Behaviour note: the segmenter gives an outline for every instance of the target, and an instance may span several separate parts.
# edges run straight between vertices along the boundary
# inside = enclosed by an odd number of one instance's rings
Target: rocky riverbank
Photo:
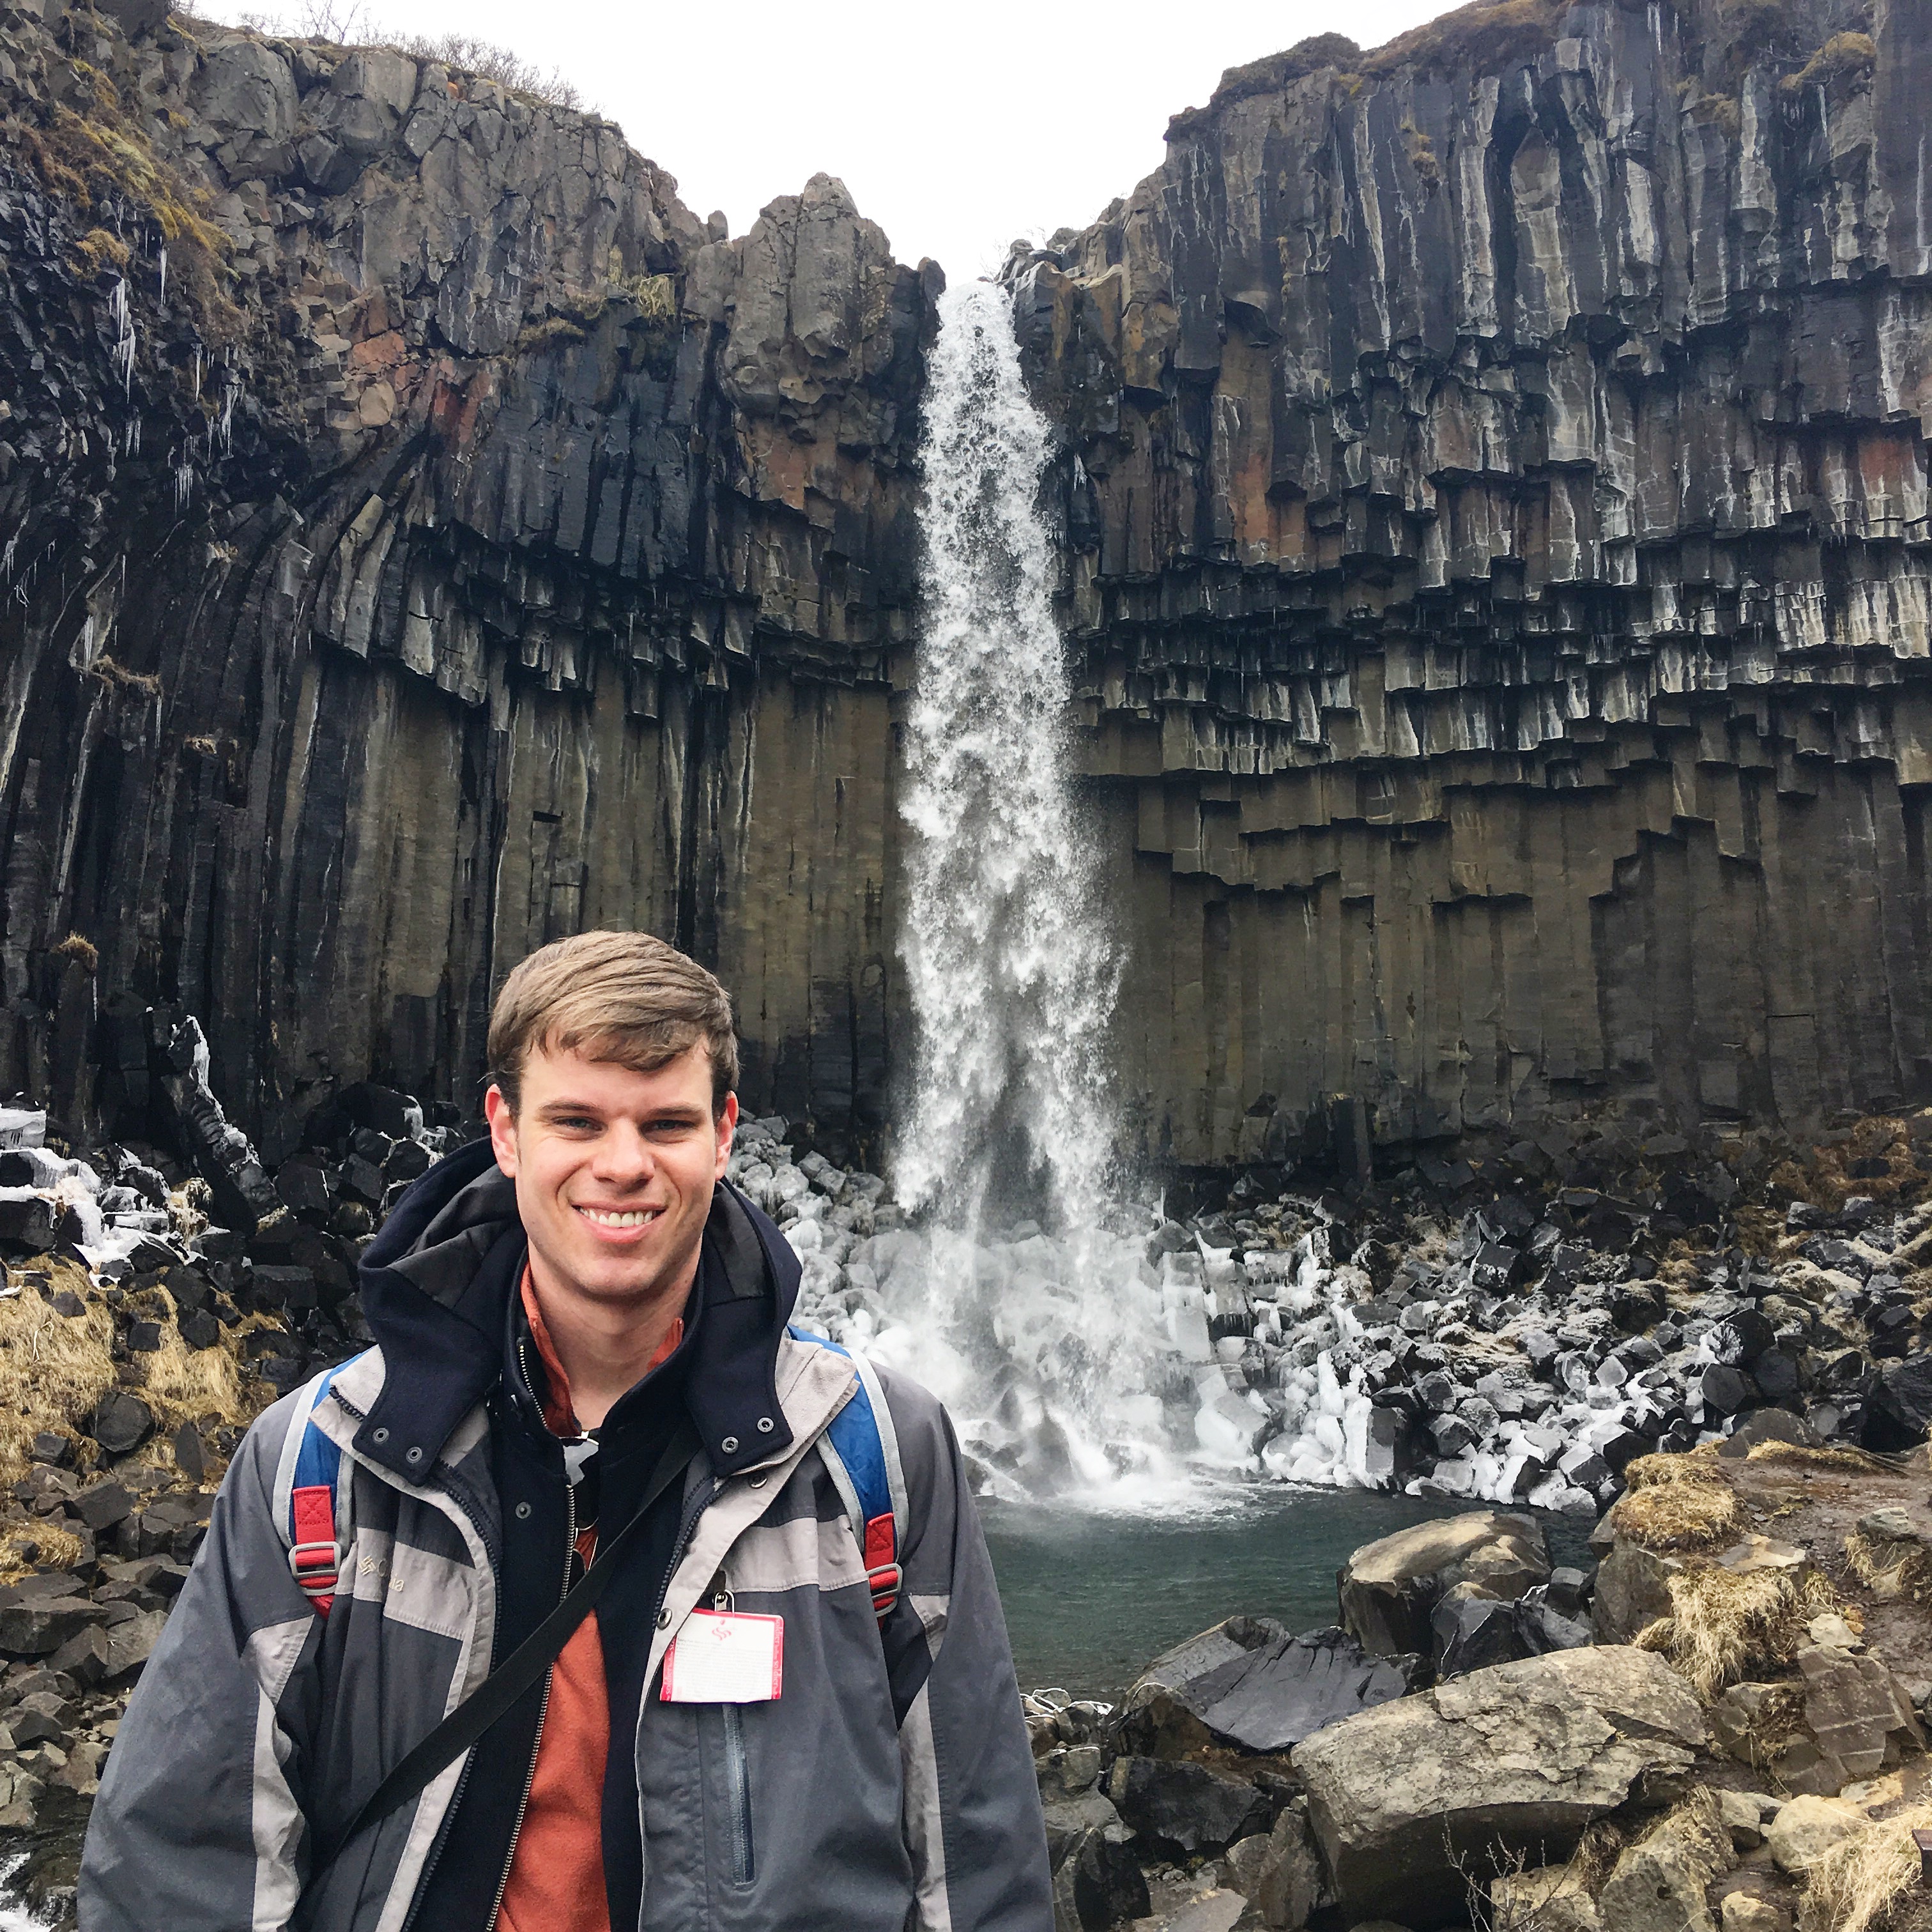
[[[1932,1825],[1932,1781],[1922,1717],[1932,1681],[1932,1480],[1923,1450],[1890,1458],[1769,1439],[1634,1462],[1629,1492],[1598,1526],[1597,1570],[1553,1569],[1532,1520],[1492,1511],[1419,1526],[1358,1551],[1338,1577],[1336,1625],[1296,1637],[1263,1616],[1238,1616],[1154,1661],[1114,1707],[1036,1692],[1028,1704],[1054,1863],[1059,1932],[1234,1932],[1234,1928],[1477,1928],[1510,1932],[1900,1932],[1932,1922],[1912,1832]]]
[[[1118,1845],[1171,1906],[1207,1872],[1261,1897],[1261,1856],[1329,1746],[1301,1748],[1388,1702],[1408,1712],[1400,1753],[1420,1753],[1443,1718],[1440,1686],[1507,1667],[1510,1708],[1541,1711],[1551,1672],[1568,1697],[1666,1699],[1639,1727],[1695,1729],[1678,1685],[1778,1790],[1823,1799],[1875,1774],[1871,1748],[1832,1730],[1831,1702],[1894,1712],[1897,1747],[1917,1748],[1916,1706],[1932,1678],[1917,1595],[1932,1567],[1918,1546],[1932,1368],[1923,1333],[1932,1239],[1932,1114],[1850,1119],[1810,1146],[1742,1132],[1693,1141],[1577,1116],[1517,1142],[1464,1142],[1372,1174],[1253,1168],[1212,1196],[1177,1180],[1160,1207],[1121,1204],[1108,1239],[1128,1251],[1154,1334],[1152,1402],[1173,1442],[1219,1478],[1342,1484],[1609,1515],[1598,1574],[1551,1570],[1540,1531],[1479,1514],[1358,1556],[1343,1581],[1337,1629],[1300,1637],[1255,1615],[1161,1660],[1114,1712],[1036,1710],[1052,1796],[1106,1831],[1073,1858],[1084,1923],[1127,1882]],[[71,1148],[32,1109],[0,1111],[0,1830],[32,1850],[14,1881],[56,1916],[115,1720],[193,1559],[228,1452],[261,1406],[362,1343],[354,1267],[388,1205],[439,1154],[478,1130],[370,1082],[327,1091],[272,1170],[222,1114],[194,1017],[154,1007],[122,1025],[106,1110],[122,1138]],[[778,1118],[742,1124],[732,1177],[777,1217],[803,1260],[802,1324],[890,1355],[928,1264],[932,1234],[910,1222],[880,1178],[838,1167]],[[1080,1336],[1034,1337],[1006,1370],[1030,1421],[968,1418],[965,1435],[986,1493],[1048,1489],[1073,1473],[1053,1450],[1054,1402],[1084,1368]],[[995,1297],[1024,1292],[1056,1243],[1024,1223],[985,1234],[974,1264]],[[1310,1852],[1346,1902],[1352,1840],[1321,1830],[1365,1801],[1342,1787],[1308,1810]],[[1173,1809],[1191,1790],[1228,1806],[1222,1838]],[[1743,1622],[1715,1648],[1702,1622],[1712,1602]],[[1594,1642],[1591,1676],[1579,1690],[1569,1653]],[[1910,1688],[1900,1703],[1874,1672],[1873,1657]],[[1625,1814],[1628,1792],[1573,1822]]]

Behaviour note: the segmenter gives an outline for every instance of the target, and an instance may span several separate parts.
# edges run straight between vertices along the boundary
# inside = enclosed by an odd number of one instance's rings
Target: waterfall
[[[1072,786],[1066,710],[1071,693],[1051,600],[1049,539],[1036,500],[1048,454],[1048,428],[1024,392],[1006,294],[976,282],[942,296],[926,400],[922,624],[916,681],[906,728],[903,814],[910,828],[903,952],[919,1034],[914,1098],[896,1177],[903,1199],[936,1205],[950,1226],[975,1229],[1000,1179],[1037,1180],[1039,1205],[1059,1232],[1094,1226],[1100,1216],[1112,1137],[1105,1044],[1119,976]]]
[[[1052,604],[1051,548],[1038,497],[1050,450],[1047,424],[1026,395],[1006,292],[974,283],[943,296],[926,400],[922,609],[916,677],[906,724],[902,811],[909,830],[902,948],[918,1036],[911,1100],[898,1138],[894,1178],[899,1199],[926,1216],[884,1284],[895,1323],[872,1343],[875,1353],[902,1360],[950,1401],[970,1448],[1023,1491],[1090,1486],[1165,1469],[1172,1460],[1163,1390],[1175,1358],[1163,1327],[1160,1288],[1108,1199],[1114,1132],[1106,1046],[1120,969],[1094,864],[1095,835],[1073,788],[1069,680]]]

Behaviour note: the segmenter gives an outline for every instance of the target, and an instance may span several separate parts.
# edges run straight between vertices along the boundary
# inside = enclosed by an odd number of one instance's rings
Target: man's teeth
[[[580,1207],[578,1211],[602,1225],[615,1227],[640,1226],[655,1219],[661,1210],[646,1210],[615,1211]]]

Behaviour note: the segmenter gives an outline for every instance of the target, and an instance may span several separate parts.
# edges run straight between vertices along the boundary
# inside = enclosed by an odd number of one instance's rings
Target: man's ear
[[[714,1180],[722,1178],[726,1170],[734,1144],[736,1126],[740,1114],[735,1093],[727,1095],[723,1108],[716,1121],[717,1141]]]
[[[507,1098],[494,1082],[486,1091],[484,1106],[493,1149],[498,1166],[506,1178],[516,1178],[518,1147],[515,1118]]]

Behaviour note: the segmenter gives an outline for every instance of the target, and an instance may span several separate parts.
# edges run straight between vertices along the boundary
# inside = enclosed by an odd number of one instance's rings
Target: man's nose
[[[620,1122],[599,1138],[595,1169],[599,1178],[614,1183],[647,1183],[655,1174],[655,1155],[646,1137],[632,1124]]]

